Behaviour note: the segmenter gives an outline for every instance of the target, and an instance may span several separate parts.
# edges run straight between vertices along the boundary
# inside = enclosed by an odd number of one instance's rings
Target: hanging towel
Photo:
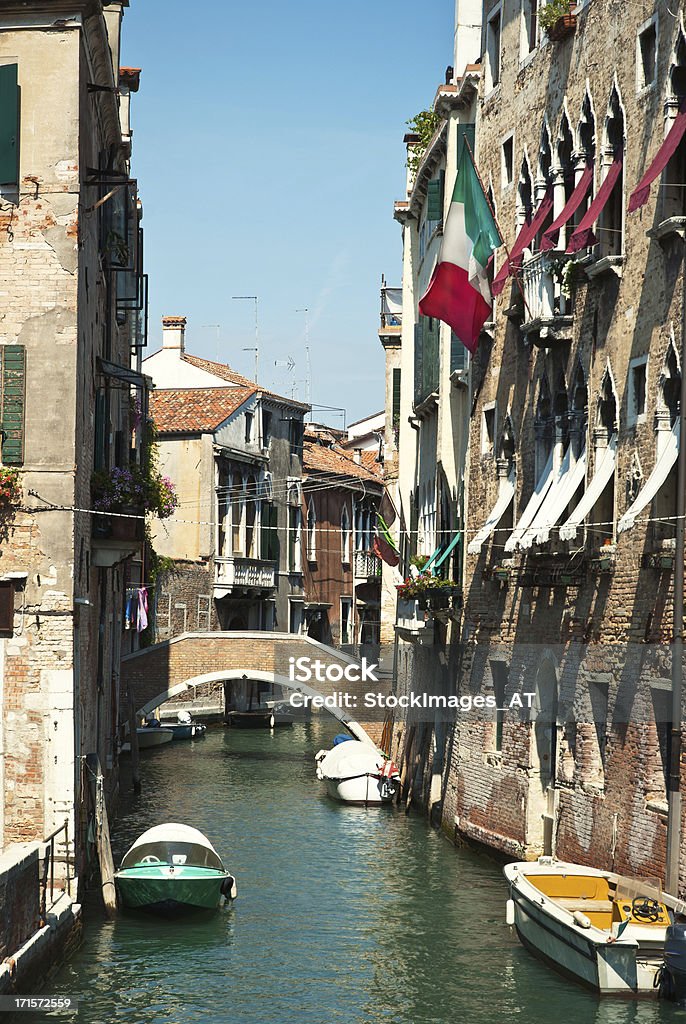
[[[148,624],[148,616],[147,614],[148,608],[147,589],[143,587],[138,589],[138,603],[137,624],[136,628],[139,633],[146,629]]]

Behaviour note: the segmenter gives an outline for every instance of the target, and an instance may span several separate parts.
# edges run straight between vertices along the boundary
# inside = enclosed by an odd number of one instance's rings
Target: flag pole
[[[512,267],[512,275],[516,282],[526,310],[529,315],[530,319],[533,319],[530,308],[527,302],[522,283],[511,261],[510,251],[504,239],[504,235],[501,229],[495,212],[475,161],[474,155],[468,138],[465,133],[463,140],[466,147],[476,175],[497,229],[508,260]],[[492,295],[493,300],[495,304],[496,297]]]

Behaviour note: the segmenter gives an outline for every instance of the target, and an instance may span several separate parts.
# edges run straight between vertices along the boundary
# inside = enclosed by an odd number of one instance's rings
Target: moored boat
[[[292,709],[285,703],[277,701],[269,701],[255,708],[244,710],[232,710],[226,713],[226,721],[229,725],[240,728],[272,728],[292,725],[294,720]]]
[[[364,805],[390,803],[398,791],[400,775],[394,763],[372,744],[352,739],[348,741],[335,743],[331,750],[321,750],[315,757],[317,777],[325,782],[328,794],[333,798],[346,803]]]
[[[173,738],[173,733],[171,729],[156,727],[145,726],[137,728],[136,733],[137,733],[139,749],[145,749],[158,746],[170,742]]]
[[[162,728],[171,731],[173,740],[178,740],[198,738],[204,736],[206,729],[206,725],[194,721],[188,711],[178,711],[177,722],[163,722]]]
[[[167,823],[150,828],[138,838],[126,853],[119,869],[115,874],[115,883],[122,902],[126,907],[164,912],[186,909],[216,909],[224,899],[233,899],[236,895],[235,879],[225,868],[218,854],[208,839],[197,829],[181,823]]]
[[[528,950],[562,973],[602,994],[645,995],[659,993],[669,997],[675,986],[671,976],[674,964],[686,961],[686,939],[683,926],[674,922],[686,912],[686,904],[661,890],[659,881],[630,878],[616,873],[542,857],[536,862],[519,862],[506,865],[504,872],[510,888],[507,922],[515,925],[519,938]],[[672,952],[672,971],[665,963],[665,943]]]

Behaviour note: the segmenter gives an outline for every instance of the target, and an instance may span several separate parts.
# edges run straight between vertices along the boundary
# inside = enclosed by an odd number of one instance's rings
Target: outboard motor
[[[656,979],[660,998],[670,999],[686,1007],[686,923],[669,925],[666,931],[666,936],[664,950],[664,963]]]

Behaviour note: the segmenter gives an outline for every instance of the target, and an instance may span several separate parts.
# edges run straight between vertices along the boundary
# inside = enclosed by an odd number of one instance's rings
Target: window
[[[302,633],[303,617],[303,601],[289,600],[289,633],[298,634]]]
[[[244,501],[243,486],[243,482],[240,474],[234,473],[232,479],[230,493],[231,527],[231,550],[234,555],[242,553],[242,522],[245,505]]]
[[[491,403],[482,409],[482,426],[481,449],[483,455],[492,455],[494,450],[494,444],[496,433],[496,403]]]
[[[249,476],[247,483],[247,492],[245,502],[245,555],[249,558],[254,557],[254,553],[253,546],[256,540],[255,533],[255,524],[258,501],[257,494],[257,485],[254,476]]]
[[[647,355],[631,359],[629,366],[628,394],[627,403],[627,421],[630,426],[645,420],[646,410]]]
[[[347,597],[343,597],[340,603],[340,644],[348,644],[352,642],[352,599]]]
[[[247,444],[252,441],[254,414],[251,412],[246,412],[245,417],[245,443]]]
[[[288,567],[290,572],[302,572],[301,544],[301,511],[299,507],[289,506],[288,512],[289,532]]]
[[[303,439],[304,427],[302,420],[292,418],[289,422],[289,438],[291,451],[291,455],[302,456]]]
[[[486,92],[492,90],[500,81],[501,22],[500,7],[488,18],[486,36]]]
[[[307,560],[310,562],[316,562],[317,555],[316,548],[316,512],[313,498],[311,496],[308,503],[307,524]]]
[[[273,561],[278,563],[280,551],[278,533],[278,510],[275,504],[269,502],[263,504],[262,508],[261,523],[261,557],[266,560]]]
[[[341,556],[343,564],[350,564],[350,517],[348,512],[347,505],[344,504],[341,515]]]
[[[509,187],[513,181],[513,135],[511,134],[502,142],[502,189]]]
[[[599,258],[623,254],[624,198],[624,173],[623,168],[602,211],[598,220]],[[605,151],[614,155],[622,152],[625,147],[625,123],[619,95],[615,87],[613,86],[605,124]],[[602,175],[603,179],[608,171],[607,165]]]
[[[655,19],[653,19],[639,30],[637,53],[637,87],[639,91],[654,84],[656,75],[657,43],[657,27]]]
[[[529,55],[537,46],[538,34],[538,0],[522,0],[521,15],[521,25],[522,29],[521,40],[521,48],[520,57],[523,59]]]
[[[14,584],[11,582],[0,582],[0,637],[12,637],[14,629]]]
[[[272,413],[263,409],[262,414],[262,447],[266,449],[269,447],[272,429]]]

